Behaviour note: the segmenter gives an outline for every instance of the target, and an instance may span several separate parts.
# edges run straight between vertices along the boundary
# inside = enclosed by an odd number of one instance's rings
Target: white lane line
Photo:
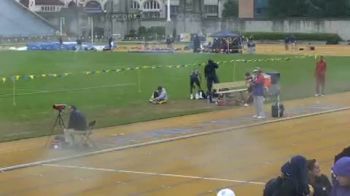
[[[103,88],[124,87],[122,86],[134,86],[137,84],[135,83],[120,83],[122,84],[107,85],[95,86],[80,88],[67,89],[53,90],[36,90],[36,92],[21,93],[17,93],[16,96],[26,95],[41,94],[45,94],[54,93],[63,92],[78,91],[87,90]],[[13,96],[13,94],[0,94],[0,98],[1,97]]]
[[[41,165],[49,167],[68,168],[72,169],[91,170],[95,171],[112,172],[121,173],[136,174],[140,175],[159,176],[168,177],[179,178],[194,179],[212,181],[230,182],[239,183],[249,184],[260,185],[265,185],[265,183],[263,182],[247,181],[241,180],[237,180],[221,178],[206,177],[194,176],[187,175],[169,174],[165,173],[145,172],[140,171],[122,170],[115,169],[101,168],[90,167],[80,166],[69,165],[51,164],[43,164]]]
[[[61,157],[22,164],[14,165],[7,167],[0,168],[0,172],[4,172],[23,168],[30,167],[62,161],[73,159],[81,158],[89,156],[111,152],[124,150],[132,148],[144,147],[145,146],[163,143],[192,138],[202,136],[220,133],[238,130],[257,126],[279,122],[307,117],[325,114],[329,113],[338,112],[350,109],[350,107],[345,107],[326,111],[307,114],[296,116],[269,120],[256,122],[254,123],[236,126],[233,126],[206,131],[180,136],[150,141],[142,143],[126,145],[127,146],[121,146],[112,148],[108,148],[91,152],[84,153],[75,155]]]

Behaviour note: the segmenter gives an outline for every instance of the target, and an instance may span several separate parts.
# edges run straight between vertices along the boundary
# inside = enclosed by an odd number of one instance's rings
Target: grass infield
[[[56,103],[74,104],[85,114],[89,120],[96,119],[98,127],[104,127],[134,122],[150,120],[214,110],[223,108],[199,100],[197,101],[189,100],[189,74],[194,68],[198,68],[203,74],[204,64],[209,58],[219,62],[218,76],[221,82],[236,80],[243,80],[245,72],[250,71],[257,66],[262,68],[267,72],[276,71],[281,73],[282,100],[293,99],[314,96],[314,76],[315,58],[311,56],[304,57],[267,55],[235,55],[213,54],[147,54],[104,52],[99,53],[93,52],[7,52],[1,51],[0,56],[0,79],[6,78],[6,82],[0,81],[0,141],[19,139],[46,135],[59,131],[52,129],[57,113],[51,106]],[[326,92],[328,94],[349,90],[350,57],[330,57],[325,57],[328,63],[327,83]],[[151,105],[147,101],[153,90],[159,85],[166,86],[170,99],[169,104],[161,105]],[[69,114],[64,114],[65,121]],[[204,80],[201,85],[206,88]],[[20,77],[16,81],[16,75]]]

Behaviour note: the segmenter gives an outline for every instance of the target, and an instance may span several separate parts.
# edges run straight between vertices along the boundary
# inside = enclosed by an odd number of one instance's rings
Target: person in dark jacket
[[[87,129],[87,124],[86,117],[78,110],[76,106],[72,105],[68,108],[70,108],[70,115],[67,128],[65,129],[64,130],[65,141],[69,144],[72,145],[74,145],[75,141],[74,140],[74,132],[77,131],[86,131]]]
[[[192,71],[190,75],[190,99],[198,99],[203,98],[202,93],[201,82],[201,78],[200,73],[198,69],[196,69]],[[198,92],[193,93],[193,90],[197,87]]]
[[[338,153],[334,158],[334,163],[338,160],[343,157],[350,157],[350,146],[347,147],[342,150],[342,152]]]
[[[219,81],[216,73],[216,69],[218,69],[218,64],[213,61],[210,59],[209,58],[208,63],[205,67],[204,70],[205,77],[207,81],[208,94],[209,100],[210,102],[214,102],[212,100],[212,93],[213,95],[212,89],[213,83],[219,83]]]
[[[332,170],[335,180],[333,182],[333,186],[331,194],[331,196],[349,196],[350,194],[350,157],[347,157],[345,156],[336,161],[336,162],[333,167]]]
[[[271,180],[266,184],[263,196],[308,196],[310,192],[308,183],[307,174],[307,161],[305,157],[298,155],[291,158],[291,160],[284,164],[281,168],[281,172],[282,172],[281,176],[275,179]]]
[[[321,173],[320,165],[319,164],[316,159],[312,159],[307,161],[308,175],[308,180],[309,184],[313,187],[314,191],[314,196],[329,196],[332,188],[331,184],[328,178],[328,177]]]

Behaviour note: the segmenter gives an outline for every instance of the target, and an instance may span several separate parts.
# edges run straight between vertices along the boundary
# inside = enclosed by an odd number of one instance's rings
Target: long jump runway
[[[252,108],[242,108],[187,117],[176,118],[164,121],[176,123],[171,129],[168,127],[167,132],[160,137],[146,137],[146,132],[152,135],[153,131],[135,131],[129,137],[123,136],[134,142],[113,147],[110,139],[103,143],[106,147],[100,150],[72,154],[40,160],[34,160],[7,166],[0,169],[0,195],[215,195],[219,189],[228,187],[234,190],[237,195],[250,196],[261,195],[265,182],[272,177],[279,175],[280,166],[293,155],[301,154],[309,158],[315,158],[320,161],[323,172],[328,175],[335,155],[350,144],[350,127],[348,119],[350,114],[350,92],[337,95],[286,102],[287,117],[279,119],[254,120],[250,117],[252,113]],[[104,136],[112,137],[118,131],[106,130],[95,138],[99,143],[103,141]],[[170,134],[169,130],[187,130],[179,134]],[[194,118],[186,124],[184,118]],[[199,116],[204,117],[204,120],[198,120]],[[159,126],[156,131],[159,135]],[[148,130],[143,124],[144,130]]]

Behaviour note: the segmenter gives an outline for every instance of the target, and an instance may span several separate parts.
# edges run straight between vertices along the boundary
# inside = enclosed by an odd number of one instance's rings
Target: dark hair
[[[315,166],[316,160],[317,159],[310,159],[312,160],[307,160],[307,169],[309,170],[313,170]]]
[[[251,75],[248,71],[247,73],[246,71],[245,76],[250,76]]]
[[[160,90],[162,89],[162,86],[158,86],[157,89]]]
[[[69,107],[73,110],[77,110],[77,107],[73,105],[72,105]]]

